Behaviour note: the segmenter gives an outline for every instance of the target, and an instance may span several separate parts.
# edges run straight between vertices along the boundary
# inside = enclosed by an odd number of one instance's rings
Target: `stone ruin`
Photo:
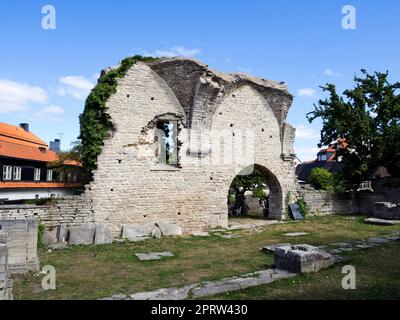
[[[109,243],[114,238],[131,238],[130,230],[143,230],[134,238],[202,232],[212,228],[228,226],[228,211],[227,198],[230,185],[237,174],[250,174],[255,168],[264,175],[269,191],[269,219],[285,219],[285,202],[291,193],[290,201],[295,201],[298,189],[294,168],[293,145],[296,129],[285,121],[293,99],[284,83],[257,78],[244,74],[228,74],[219,72],[198,61],[180,58],[170,58],[147,63],[138,62],[129,69],[124,77],[119,79],[116,93],[111,96],[106,104],[114,129],[104,143],[102,151],[97,160],[97,168],[93,173],[93,179],[81,195],[60,199],[54,207],[31,209],[8,208],[0,211],[0,217],[22,219],[36,217],[46,226],[45,238],[46,244],[89,244]],[[166,138],[173,147],[173,152],[166,158],[162,143]],[[159,130],[167,124],[174,139],[170,142]],[[176,231],[171,232],[163,231],[160,224]]]
[[[397,204],[389,202],[375,202],[374,205],[373,216],[374,218],[392,220],[400,220],[400,203]]]
[[[124,225],[153,225],[161,221],[181,227],[184,233],[197,232],[220,226],[228,226],[227,194],[231,183],[237,174],[257,168],[266,178],[270,192],[270,219],[284,219],[285,198],[289,191],[295,196],[297,189],[297,182],[294,171],[293,156],[294,128],[285,121],[293,98],[284,83],[261,79],[243,74],[226,74],[210,69],[207,65],[191,59],[171,58],[147,63],[137,62],[118,83],[117,92],[107,101],[107,109],[115,128],[110,137],[106,140],[101,154],[98,158],[93,180],[87,187],[81,198],[90,203],[92,221],[109,227],[115,237],[120,237]],[[165,163],[160,155],[164,152],[160,147],[159,126],[166,123],[172,124],[175,138],[174,164]]]
[[[295,273],[309,273],[318,272],[323,269],[330,267],[334,264],[334,257],[325,251],[310,245],[304,244],[302,245],[286,245],[280,246],[275,249],[274,259],[276,268],[289,271]]]

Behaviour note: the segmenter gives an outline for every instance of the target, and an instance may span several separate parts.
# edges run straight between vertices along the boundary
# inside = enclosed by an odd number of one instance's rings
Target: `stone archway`
[[[277,177],[268,169],[264,166],[257,164],[252,165],[248,166],[239,170],[231,180],[232,182],[235,178],[235,177],[243,173],[248,174],[253,173],[255,169],[261,174],[264,179],[264,181],[268,187],[269,191],[269,199],[268,203],[269,209],[268,219],[276,219],[280,220],[282,218],[284,206],[283,201],[284,201],[283,192],[281,185]]]

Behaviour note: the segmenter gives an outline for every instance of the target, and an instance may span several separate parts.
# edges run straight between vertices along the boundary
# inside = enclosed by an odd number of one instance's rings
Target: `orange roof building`
[[[49,165],[58,160],[57,154],[49,148],[47,144],[33,133],[29,131],[29,124],[22,124],[16,126],[0,122],[0,201],[15,201],[19,200],[62,196],[66,195],[65,189],[72,189],[80,187],[79,178],[63,177],[62,173],[54,171]],[[68,161],[64,165],[77,167],[81,165],[74,161]]]

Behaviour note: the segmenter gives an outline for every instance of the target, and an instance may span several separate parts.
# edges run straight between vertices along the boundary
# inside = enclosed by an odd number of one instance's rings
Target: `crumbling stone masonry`
[[[284,204],[287,193],[297,194],[297,187],[292,157],[295,129],[285,122],[292,100],[285,84],[256,78],[242,74],[225,74],[212,70],[200,62],[188,59],[174,58],[148,63],[137,62],[127,73],[125,77],[118,80],[117,92],[107,102],[108,111],[115,128],[110,138],[105,141],[102,153],[98,159],[93,181],[86,188],[84,199],[89,199],[95,222],[108,225],[116,236],[120,236],[123,225],[152,223],[163,221],[181,226],[184,233],[203,230],[218,226],[228,226],[227,195],[231,182],[243,169],[254,166],[263,173],[268,180],[271,194],[270,219],[283,219]],[[173,121],[177,122],[178,165],[173,166],[158,162],[157,141],[155,130],[158,121]],[[240,149],[239,143],[221,144],[213,138],[222,131],[225,135],[221,139],[240,136],[249,130],[253,143],[247,143],[245,149]],[[223,161],[229,152],[235,155],[241,152],[246,153],[244,158],[237,162]]]
[[[13,300],[12,290],[13,282],[11,278],[10,280],[10,275],[8,267],[8,253],[7,242],[8,234],[4,231],[0,231],[0,301],[5,300]]]
[[[124,77],[118,80],[117,92],[107,101],[107,110],[115,128],[106,140],[101,154],[97,160],[97,169],[93,173],[93,179],[81,196],[59,200],[55,207],[38,214],[40,220],[54,233],[48,237],[56,237],[56,227],[65,223],[68,227],[85,223],[94,223],[110,228],[115,237],[121,237],[123,226],[172,224],[181,227],[183,233],[196,232],[219,226],[226,227],[228,223],[227,195],[231,182],[240,173],[250,173],[254,167],[264,174],[270,188],[270,219],[284,219],[285,207],[289,192],[296,196],[298,189],[293,162],[295,129],[285,122],[293,98],[285,84],[257,78],[242,74],[226,74],[215,71],[200,62],[188,59],[172,58],[147,63],[139,62],[132,66]],[[174,123],[176,154],[175,165],[162,161],[160,144],[159,123]]]
[[[214,71],[198,61],[176,58],[148,63],[137,62],[127,73],[125,77],[118,80],[117,92],[107,102],[108,111],[115,128],[110,138],[105,141],[102,153],[98,159],[93,181],[86,188],[83,198],[89,200],[94,222],[104,224],[111,228],[115,236],[120,236],[123,225],[152,223],[164,221],[182,226],[184,233],[203,230],[218,226],[227,226],[227,197],[229,186],[236,175],[246,168],[254,166],[266,175],[271,192],[270,219],[283,219],[285,195],[290,191],[295,194],[297,189],[292,157],[295,129],[285,122],[292,100],[285,84],[256,78],[242,74],[226,74]],[[175,121],[177,125],[178,165],[174,166],[158,163],[156,129],[158,121]],[[247,143],[245,149],[240,149],[237,143],[222,145],[214,139],[216,132],[225,134],[221,139],[243,135],[248,130],[254,144]],[[239,161],[225,161],[229,152],[236,155],[241,152],[251,155]]]
[[[37,254],[38,223],[38,219],[9,220],[0,219],[0,230],[7,233],[8,269],[10,273],[25,273],[31,271],[39,271],[39,260]]]

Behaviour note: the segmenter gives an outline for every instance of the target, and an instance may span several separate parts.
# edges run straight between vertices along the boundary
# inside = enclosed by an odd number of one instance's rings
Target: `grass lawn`
[[[371,299],[375,300],[382,299],[389,300],[396,299],[400,299],[400,243],[393,243],[368,250],[355,252],[351,254],[345,254],[351,259],[347,262],[319,272],[321,273],[300,275],[294,278],[284,279],[271,284],[258,286],[239,291],[219,295],[212,297],[208,297],[208,299],[239,300],[246,299],[269,300],[322,299],[335,300],[364,299]],[[342,279],[345,275],[341,273],[344,264],[349,264],[355,267],[356,271],[356,290],[344,290],[341,285]]]
[[[263,245],[284,242],[320,245],[334,242],[359,239],[385,234],[392,230],[400,230],[400,226],[383,227],[363,224],[362,216],[350,221],[342,216],[313,217],[301,222],[291,222],[267,226],[260,233],[247,230],[235,231],[241,238],[223,239],[216,235],[204,238],[196,237],[189,237],[154,239],[139,243],[116,243],[108,245],[94,246],[70,247],[64,250],[49,252],[41,249],[39,255],[42,265],[52,264],[57,270],[57,290],[43,292],[40,285],[41,279],[32,275],[19,276],[15,277],[14,294],[15,299],[93,299],[110,296],[117,293],[129,294],[166,287],[181,286],[192,283],[219,279],[264,269],[273,266],[273,256],[259,251]],[[277,290],[273,297],[289,298],[299,296],[299,291],[292,291],[293,281],[307,281],[310,277],[333,277],[336,267],[317,275],[303,276],[295,279],[283,280],[271,286],[283,288],[279,295]],[[141,262],[133,255],[137,253],[172,251],[176,257],[155,261]],[[259,298],[265,298],[265,287],[260,293],[247,291],[241,292],[235,298]],[[282,233],[302,231],[310,234],[299,237],[285,237]],[[309,298],[324,298],[317,291],[309,292]],[[341,282],[326,283],[333,291]],[[396,262],[386,258],[375,262],[391,264]],[[353,258],[363,266],[362,253]],[[369,265],[375,269],[373,254]],[[231,296],[222,296],[219,298],[228,298]],[[392,267],[388,270],[396,270]]]

